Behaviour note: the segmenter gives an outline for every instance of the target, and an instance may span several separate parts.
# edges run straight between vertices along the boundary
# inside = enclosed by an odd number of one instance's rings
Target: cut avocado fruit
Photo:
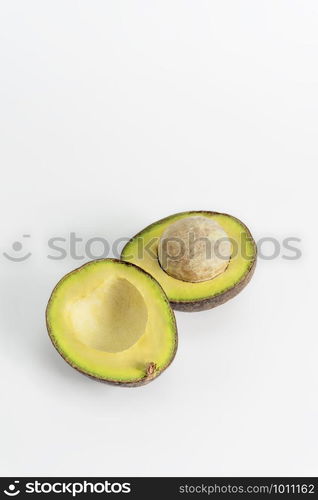
[[[161,285],[174,309],[185,311],[198,311],[210,309],[225,302],[239,293],[251,279],[256,264],[257,248],[249,230],[239,219],[230,215],[216,212],[204,211],[192,211],[175,214],[160,220],[152,224],[133,237],[125,246],[122,252],[121,259],[135,264],[142,268],[154,277]],[[213,248],[218,250],[207,255],[207,248],[211,248],[208,244],[218,243]]]
[[[177,347],[177,330],[174,314],[163,290],[153,277],[135,265],[114,259],[104,259],[90,262],[63,277],[55,287],[48,303],[46,314],[48,333],[54,345],[63,358],[73,367],[83,373],[101,381],[128,386],[136,386],[146,384],[162,373],[173,360]]]

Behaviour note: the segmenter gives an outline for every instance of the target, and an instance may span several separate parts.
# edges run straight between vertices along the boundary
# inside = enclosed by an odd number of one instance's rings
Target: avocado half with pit
[[[128,386],[136,386],[145,384],[153,380],[169,366],[175,355],[177,347],[177,330],[174,314],[163,290],[153,277],[135,265],[114,259],[105,259],[90,262],[64,276],[55,287],[48,303],[46,314],[48,333],[56,349],[71,366],[83,373],[101,381]]]
[[[121,259],[125,261],[134,263],[148,272],[160,283],[174,309],[185,311],[199,311],[212,308],[225,302],[239,293],[250,281],[256,265],[257,247],[248,228],[237,218],[227,214],[208,211],[190,211],[172,215],[156,222],[147,227],[132,238],[125,246],[122,252]]]

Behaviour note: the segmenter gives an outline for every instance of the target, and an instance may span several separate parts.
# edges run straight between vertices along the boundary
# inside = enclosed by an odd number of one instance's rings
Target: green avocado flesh
[[[257,252],[255,243],[247,227],[238,219],[227,214],[204,211],[190,211],[176,214],[158,221],[147,227],[135,236],[127,243],[122,252],[121,259],[125,261],[134,263],[148,272],[160,283],[172,305],[202,302],[226,294],[226,301],[232,293],[227,293],[234,289],[244,281],[254,268]],[[230,239],[233,251],[227,267],[224,272],[213,278],[205,281],[193,283],[174,278],[162,269],[158,260],[158,245],[160,238],[168,226],[181,218],[200,216],[210,218],[217,222],[224,230]]]
[[[159,284],[149,275],[134,265],[113,259],[104,259],[90,262],[68,274],[55,286],[47,307],[47,325],[49,334],[56,349],[70,365],[84,373],[101,380],[127,385],[138,385],[148,382],[160,374],[171,362],[175,354],[177,345],[177,333],[174,315],[167,298]]]

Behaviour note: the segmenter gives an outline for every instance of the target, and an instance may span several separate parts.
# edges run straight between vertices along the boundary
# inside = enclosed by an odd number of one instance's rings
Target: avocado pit
[[[232,249],[232,245],[227,233],[216,221],[210,218],[202,216],[190,216],[178,220],[168,226],[161,236],[158,247],[158,258],[160,265],[165,272],[174,278],[184,281],[195,283],[210,280],[224,272],[228,266],[231,257]]]

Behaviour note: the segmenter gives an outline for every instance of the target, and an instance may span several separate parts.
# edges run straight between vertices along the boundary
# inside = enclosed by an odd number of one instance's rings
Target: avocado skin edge
[[[255,270],[257,259],[257,246],[248,227],[238,218],[229,214],[220,212],[203,210],[197,210],[195,211],[188,211],[176,213],[161,219],[146,227],[149,228],[160,224],[163,222],[173,218],[177,215],[189,214],[189,216],[196,215],[202,215],[206,214],[213,215],[223,215],[236,220],[245,228],[246,232],[253,244],[255,252],[254,258],[251,262],[251,266],[239,282],[227,290],[213,297],[208,297],[201,299],[190,301],[178,301],[170,300],[171,307],[175,310],[186,312],[196,312],[208,310],[223,304],[240,293],[250,281]],[[130,239],[127,243],[127,245],[136,238],[140,236],[144,232],[145,228]],[[126,244],[120,257],[122,257]]]
[[[90,378],[100,382],[123,387],[139,387],[149,383],[158,377],[170,366],[174,359],[178,348],[178,333],[175,315],[171,308],[171,316],[174,324],[175,332],[175,341],[172,355],[168,364],[159,372],[150,377],[145,376],[140,379],[135,380],[131,382],[100,378],[86,372],[74,364],[71,359],[67,358],[59,348],[57,344],[54,340],[51,334],[51,329],[47,320],[47,313],[45,313],[46,326],[49,338],[56,350],[67,364],[68,364],[77,371]],[[107,260],[137,268],[140,271],[149,276],[152,280],[156,282],[163,292],[163,295],[170,307],[172,307],[164,291],[159,283],[148,273],[134,264],[113,258],[109,258],[105,259],[95,259],[98,260]],[[66,274],[60,281],[61,281],[68,275],[78,271],[86,265],[95,261],[90,261]],[[47,305],[46,310],[47,311],[55,289],[59,282],[55,286],[52,292]]]
[[[173,309],[185,312],[195,312],[208,310],[223,304],[240,293],[250,281],[254,272],[256,265],[256,256],[249,271],[245,275],[243,279],[231,288],[220,294],[213,297],[191,302],[191,301],[185,302],[169,301]]]

